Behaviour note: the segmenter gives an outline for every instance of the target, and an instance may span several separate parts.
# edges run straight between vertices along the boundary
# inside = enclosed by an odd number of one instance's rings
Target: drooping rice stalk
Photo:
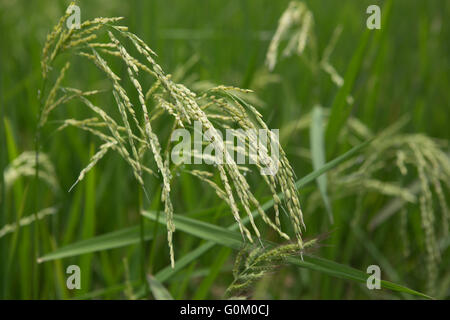
[[[8,234],[15,232],[18,228],[26,226],[36,221],[35,219],[35,215],[29,215],[16,222],[16,223],[4,225],[0,230],[0,238],[1,238]],[[53,215],[58,211],[55,207],[50,207],[40,210],[36,215],[38,218],[40,220],[48,216]]]
[[[79,29],[65,29],[66,14],[61,19],[47,38],[42,57],[43,78],[50,79],[53,72],[58,75],[44,102],[39,124],[45,125],[54,110],[69,101],[78,100],[95,114],[95,118],[79,119],[63,119],[62,129],[68,126],[73,126],[91,133],[102,141],[102,145],[79,175],[75,183],[82,181],[86,173],[100,161],[109,150],[116,152],[128,163],[136,180],[145,192],[144,174],[149,174],[162,180],[162,199],[166,218],[171,264],[174,265],[173,233],[175,229],[173,221],[173,206],[170,198],[173,170],[187,170],[214,189],[218,195],[228,204],[243,236],[250,242],[254,241],[253,233],[257,238],[262,236],[251,213],[253,209],[257,209],[265,223],[286,240],[290,237],[282,230],[279,214],[280,209],[287,212],[294,230],[298,248],[303,248],[302,231],[305,227],[296,188],[294,184],[294,173],[284,152],[255,107],[245,101],[245,97],[250,91],[232,87],[219,86],[199,94],[174,81],[156,62],[156,55],[143,40],[123,26],[115,25],[122,18],[99,18],[84,22]],[[200,123],[205,131],[212,132],[211,143],[225,161],[209,167],[219,174],[221,186],[210,179],[211,172],[169,165],[169,153],[170,143],[160,143],[165,137],[156,132],[154,124],[164,114],[168,114],[173,120],[172,130],[184,127],[194,134],[193,123]],[[258,156],[255,162],[255,172],[261,176],[272,194],[275,202],[275,219],[270,218],[252,192],[244,173],[251,171],[249,166],[238,165],[228,151],[231,147],[219,137],[219,129],[238,128],[244,130],[266,130],[276,144],[269,147],[261,147],[256,134],[248,134],[243,147],[234,150],[248,157]],[[61,83],[71,80],[67,76],[71,60],[80,58],[94,63],[111,85],[110,90],[120,116],[116,120],[110,107],[95,105],[90,99],[91,94],[101,97],[102,91],[94,90],[85,91],[65,86]],[[117,59],[126,68],[128,79],[121,79],[111,66],[108,59]],[[53,70],[54,63],[61,53],[69,53],[66,65],[60,70]],[[242,210],[250,219],[252,232],[241,222]],[[266,177],[261,171],[271,165],[280,169]],[[275,160],[268,155],[273,152],[272,148],[279,148],[280,158]],[[109,42],[99,42],[103,33],[108,36]],[[285,195],[283,203],[277,195],[280,190]],[[305,30],[301,34],[300,41],[304,44]],[[139,98],[133,102],[134,94]],[[194,158],[203,155],[193,154]],[[150,162],[147,155],[152,156]]]
[[[312,12],[307,8],[306,4],[300,1],[291,1],[287,9],[284,11],[279,20],[277,29],[270,43],[266,58],[266,64],[269,70],[273,70],[278,60],[278,52],[282,41],[285,37],[289,37],[288,42],[281,54],[285,57],[294,54],[302,55],[305,49],[308,39],[311,41],[315,41],[313,38],[311,39],[312,34],[313,18]]]
[[[288,6],[281,16],[279,20],[276,32],[272,38],[266,54],[266,65],[269,71],[273,70],[280,59],[279,52],[281,49],[282,58],[296,55],[301,58],[311,70],[314,75],[313,82],[319,77],[319,71],[325,72],[336,86],[341,87],[345,81],[330,61],[331,55],[340,36],[343,30],[342,26],[338,25],[335,29],[327,45],[321,54],[318,52],[316,35],[314,31],[314,16],[312,12],[304,2],[295,0],[290,2]],[[346,100],[353,103],[353,97],[349,95]],[[283,48],[283,42],[287,43]]]
[[[32,177],[35,173],[36,159],[35,152],[23,152],[6,167],[4,173],[3,171],[6,191],[10,188],[16,180],[20,178],[25,176]],[[54,167],[49,158],[46,154],[42,153],[40,155],[40,162],[41,170],[39,170],[39,178],[44,181],[55,191],[59,190],[59,184],[56,178],[56,175]]]

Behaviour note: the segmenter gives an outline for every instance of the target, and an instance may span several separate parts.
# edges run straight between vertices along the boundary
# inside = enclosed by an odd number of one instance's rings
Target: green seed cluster
[[[302,254],[305,248],[309,248],[317,244],[317,238],[303,243],[300,247],[297,243],[288,244],[269,249],[265,249],[260,246],[256,246],[256,247],[248,245],[240,250],[236,258],[233,273],[234,280],[227,289],[225,293],[225,296],[230,299],[246,299],[252,286],[266,275],[271,273],[280,266],[285,264],[288,257],[302,257]]]

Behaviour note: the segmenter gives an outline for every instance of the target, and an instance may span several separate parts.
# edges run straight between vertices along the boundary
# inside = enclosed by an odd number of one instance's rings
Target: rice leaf
[[[330,119],[327,127],[325,136],[329,155],[333,154],[335,150],[338,136],[347,119],[350,114],[352,108],[352,104],[348,103],[347,99],[351,93],[354,84],[362,63],[368,42],[370,34],[369,30],[367,29],[362,36],[359,42],[358,47],[353,55],[344,78],[344,83],[340,88],[333,102],[329,119]]]
[[[95,232],[96,219],[96,189],[95,185],[96,175],[96,168],[93,168],[87,176],[85,184],[85,195],[83,221],[82,219],[83,228],[81,233],[82,239],[88,239],[94,236]],[[84,271],[83,282],[80,292],[82,294],[86,293],[90,291],[93,275],[92,262],[93,258],[92,254],[81,256],[80,263],[80,268]],[[93,143],[90,146],[90,157],[92,158],[95,151]]]
[[[215,246],[214,242],[210,241],[198,247],[192,251],[186,254],[181,258],[176,261],[174,268],[168,266],[158,272],[155,276],[159,281],[164,282],[166,281],[179,271],[197,259],[209,250]]]
[[[207,298],[211,288],[213,285],[215,280],[219,274],[232,251],[229,248],[223,247],[220,252],[218,252],[214,261],[211,266],[207,276],[203,280],[200,284],[194,296],[193,300],[203,300]]]
[[[173,217],[176,228],[202,239],[212,241],[218,244],[238,250],[245,244],[241,234],[215,225],[178,215],[174,215]],[[313,256],[305,253],[303,259],[290,257],[286,259],[290,264],[320,272],[343,279],[366,283],[368,276],[365,272],[326,259]],[[406,293],[422,297],[432,299],[429,296],[398,284],[383,280],[380,283],[383,288],[388,289],[402,293]],[[156,212],[145,211],[141,213],[146,217],[154,221],[156,220]],[[261,239],[264,245],[270,248],[276,246],[276,243]],[[160,223],[165,224],[165,221],[160,221]]]
[[[140,239],[140,231],[139,226],[134,226],[132,227],[126,228],[77,242],[60,248],[39,258],[38,261],[40,263],[57,259],[72,257],[95,252],[118,248],[139,243]],[[145,230],[144,239],[147,241],[153,239],[153,231],[149,228]]]

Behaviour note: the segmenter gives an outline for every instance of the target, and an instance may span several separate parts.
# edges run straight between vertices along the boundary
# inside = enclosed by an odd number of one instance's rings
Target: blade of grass
[[[142,215],[139,214],[139,222],[140,226],[139,230],[140,234],[139,236],[140,240],[140,265],[141,281],[147,290],[146,293],[148,293],[148,289],[147,284],[145,279],[146,275],[146,257],[145,259],[146,254],[145,235],[144,237],[145,231],[145,222],[143,218],[142,220]],[[141,186],[137,185],[138,189],[138,212],[140,212],[141,211],[143,207],[142,202],[143,201],[142,196],[142,191]]]
[[[173,298],[167,289],[163,286],[161,282],[153,276],[148,274],[147,279],[151,292],[156,300],[174,300]]]
[[[207,298],[211,287],[219,274],[224,264],[227,260],[231,253],[231,249],[224,247],[220,251],[215,258],[213,263],[210,268],[209,274],[202,281],[197,289],[193,299],[196,300],[203,300]]]
[[[76,242],[64,246],[44,255],[38,258],[38,262],[41,263],[58,259],[73,257],[85,254],[108,250],[133,245],[140,242],[140,225],[136,225],[136,226],[125,228]],[[157,223],[153,226],[145,226],[144,235],[145,241],[151,241],[158,232]],[[216,210],[214,207],[207,210]]]
[[[370,30],[366,29],[359,42],[358,46],[351,59],[344,79],[344,83],[340,88],[332,104],[329,120],[325,136],[328,150],[328,155],[332,155],[335,150],[338,137],[341,130],[350,114],[353,105],[348,103],[347,99],[351,93],[354,84],[362,63],[370,35]]]
[[[178,289],[176,292],[176,299],[183,299],[185,293],[188,288],[189,283],[194,276],[195,276],[194,271],[197,265],[197,261],[193,261],[189,266],[186,271],[182,274],[180,279],[175,279],[178,277],[173,277],[171,280],[178,285]],[[209,272],[209,268],[206,273],[201,276],[206,276]]]
[[[375,34],[372,44],[372,48],[376,51],[376,55],[372,70],[370,74],[372,80],[370,85],[368,87],[367,97],[365,100],[363,108],[363,115],[362,119],[367,124],[373,123],[376,115],[376,102],[379,94],[381,83],[381,76],[385,71],[384,67],[387,54],[388,43],[386,40],[389,33],[390,18],[393,1],[390,0],[385,2],[382,12],[381,30]]]
[[[19,237],[19,231],[21,226],[20,223],[24,209],[27,192],[28,188],[25,188],[24,193],[24,197],[22,197],[20,208],[18,208],[16,220],[16,227],[12,237],[12,240],[9,245],[9,251],[8,258],[6,266],[6,274],[9,274],[13,265],[13,263],[17,246],[17,242]],[[6,279],[5,287],[9,288],[10,278]]]
[[[40,263],[53,260],[77,256],[90,253],[118,248],[135,244],[140,243],[140,226],[138,225],[132,227],[126,228],[94,237],[71,244],[60,248],[39,258],[38,261]],[[149,227],[147,227],[144,234],[144,239],[147,241],[153,239],[153,230]]]
[[[190,252],[186,254],[181,258],[176,261],[174,268],[168,266],[159,271],[155,276],[161,283],[166,281],[175,274],[197,259],[215,246],[215,243],[210,241],[202,245]]]
[[[53,264],[54,266],[54,277],[57,299],[67,299],[69,295],[66,283],[66,274],[61,260],[54,260]],[[53,237],[51,240],[51,244],[50,245],[52,249],[56,249],[56,242]]]
[[[69,215],[67,225],[65,229],[63,238],[62,243],[64,245],[71,243],[75,237],[76,229],[81,217],[81,213],[80,206],[81,208],[83,190],[84,189],[80,188],[75,191],[75,194],[69,211]]]
[[[9,256],[7,266],[8,266],[7,270],[11,270],[10,269],[14,256],[16,247],[19,234],[19,231],[22,225],[21,223],[25,205],[27,192],[28,192],[28,187],[26,187],[24,191],[24,196],[22,200],[21,205],[18,209],[15,226],[12,237],[12,242],[9,247]]]
[[[312,124],[310,128],[310,145],[312,156],[313,167],[315,171],[325,164],[325,144],[323,134],[324,129],[323,114],[323,109],[319,106],[315,106],[312,112]],[[324,202],[325,207],[330,219],[331,224],[333,224],[333,215],[331,206],[329,198],[327,192],[327,177],[324,173],[316,179],[320,193]]]

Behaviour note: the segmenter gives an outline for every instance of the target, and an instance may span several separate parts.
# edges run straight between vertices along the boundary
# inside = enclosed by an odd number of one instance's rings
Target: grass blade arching
[[[245,244],[241,235],[234,231],[204,222],[192,219],[184,216],[174,215],[174,222],[178,229],[200,238],[214,242],[218,244],[238,250]],[[297,266],[324,273],[339,278],[365,283],[368,276],[365,272],[326,259],[304,254],[303,260],[299,258],[288,258],[289,263]],[[398,284],[382,280],[380,285],[384,288],[403,293],[407,293],[425,298],[430,298],[429,296]],[[141,214],[152,220],[156,219],[156,212],[145,211]],[[269,248],[276,245],[272,242],[262,240],[265,247]],[[160,223],[165,223],[165,221],[160,221]]]
[[[107,250],[118,248],[135,244],[138,244],[140,240],[140,226],[133,226],[108,233],[73,243],[69,245],[59,248],[52,252],[42,256],[38,260],[40,263],[57,259],[61,259],[71,257]],[[146,241],[153,239],[153,230],[146,228],[144,236]]]

